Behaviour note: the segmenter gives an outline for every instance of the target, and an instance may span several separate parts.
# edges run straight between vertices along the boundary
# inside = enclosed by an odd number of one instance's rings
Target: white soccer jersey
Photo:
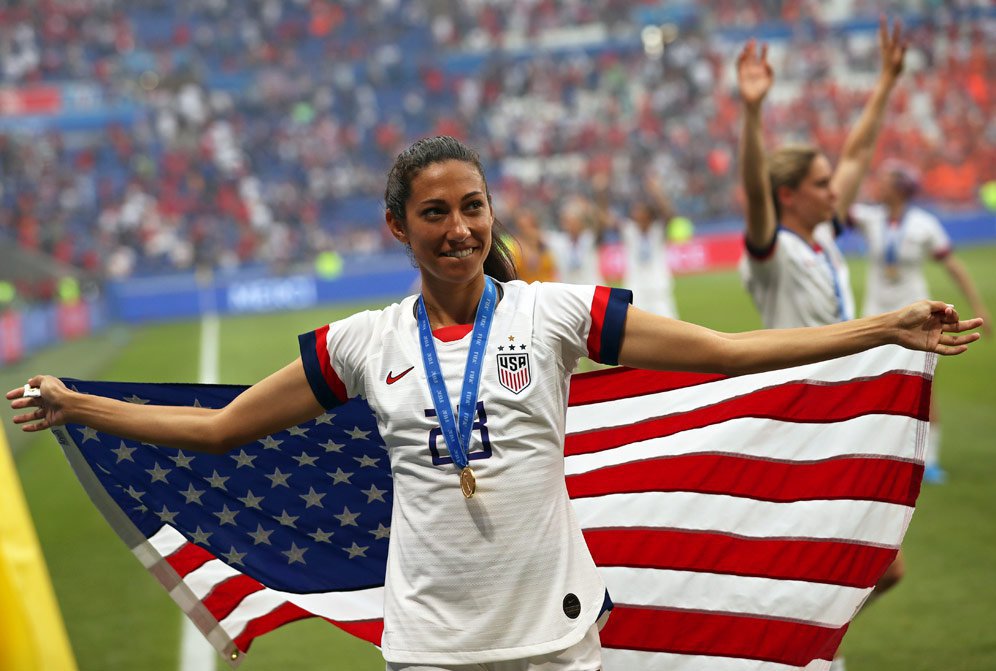
[[[854,205],[851,210],[851,222],[867,241],[869,260],[865,299],[863,309],[864,314],[876,314],[901,308],[911,303],[928,297],[928,287],[923,271],[924,262],[929,259],[943,259],[951,250],[950,239],[937,217],[918,207],[909,207],[899,222],[890,222],[887,209],[883,206],[871,205]]]
[[[386,660],[397,663],[454,664],[480,663],[533,656],[564,649],[580,641],[602,610],[606,592],[574,515],[565,486],[563,446],[569,378],[579,358],[585,355],[610,364],[616,360],[630,297],[628,290],[515,281],[499,285],[503,295],[496,309],[484,360],[469,460],[477,478],[477,494],[466,500],[459,489],[459,472],[449,456],[433,407],[420,350],[414,296],[379,311],[363,312],[301,337],[302,357],[311,387],[324,406],[333,407],[349,397],[364,396],[374,411],[391,460],[394,494],[386,583],[383,653]],[[456,409],[470,340],[469,333],[456,340],[435,342],[450,399]]]
[[[621,235],[625,258],[625,274],[623,284],[633,292],[633,304],[643,310],[667,317],[678,318],[673,295],[673,283],[666,250],[666,230],[662,224],[656,223],[644,231],[633,220],[626,220],[621,226]]]
[[[743,282],[751,295],[766,328],[782,328],[820,326],[854,318],[854,300],[846,262],[835,241],[834,228],[829,222],[817,226],[813,234],[817,246],[812,246],[795,233],[780,226],[770,248],[765,250],[753,250],[748,247],[741,260],[740,269]]]
[[[575,239],[563,232],[559,231],[548,232],[545,239],[554,256],[557,267],[559,281],[565,283],[587,285],[595,285],[601,283],[601,275],[599,265],[598,241],[593,231],[585,230]]]

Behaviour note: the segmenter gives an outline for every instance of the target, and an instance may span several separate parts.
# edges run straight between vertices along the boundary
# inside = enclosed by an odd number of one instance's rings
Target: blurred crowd
[[[382,222],[381,189],[396,152],[421,135],[448,134],[468,141],[482,152],[499,213],[509,223],[526,204],[545,228],[553,225],[564,201],[580,198],[623,216],[634,202],[647,199],[644,184],[659,183],[675,211],[701,225],[740,215],[735,156],[740,123],[732,66],[734,54],[752,33],[770,41],[778,83],[767,110],[772,141],[813,140],[834,156],[878,75],[877,4],[866,0],[736,0],[672,6],[646,0],[232,0],[28,0],[0,2],[0,87],[9,90],[79,82],[96,83],[104,102],[129,101],[142,110],[133,120],[73,131],[20,132],[0,129],[0,242],[42,252],[101,276],[117,277],[206,266],[233,267],[259,262],[284,267],[326,250],[373,251],[390,244]],[[992,73],[996,64],[996,17],[987,2],[924,2],[901,2],[911,39],[908,73],[893,100],[879,144],[879,158],[900,157],[922,169],[925,196],[946,208],[978,208],[977,191],[996,166],[996,124]]]

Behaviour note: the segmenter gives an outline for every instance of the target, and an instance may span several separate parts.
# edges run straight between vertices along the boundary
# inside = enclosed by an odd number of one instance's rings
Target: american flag
[[[920,489],[934,356],[890,346],[819,364],[742,377],[640,371],[618,368],[573,376],[565,448],[568,489],[589,546],[616,605],[601,634],[606,670],[775,671],[827,669],[848,625],[898,551]],[[85,489],[119,534],[225,658],[236,664],[255,638],[290,621],[317,616],[377,645],[382,631],[382,598],[392,499],[388,458],[369,406],[358,399],[316,419],[216,457],[127,441],[80,426],[59,427],[55,432]],[[222,407],[243,387],[92,382],[66,381],[81,391],[141,403]]]

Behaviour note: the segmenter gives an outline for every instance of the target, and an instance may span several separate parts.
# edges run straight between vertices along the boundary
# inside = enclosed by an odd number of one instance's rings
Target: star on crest
[[[515,338],[513,335],[509,335],[508,338],[509,342],[514,342]]]
[[[505,349],[503,345],[499,345],[497,349],[499,350],[497,351],[504,351],[504,349]]]

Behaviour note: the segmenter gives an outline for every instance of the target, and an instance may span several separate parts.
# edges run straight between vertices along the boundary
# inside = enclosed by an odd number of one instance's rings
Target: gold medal
[[[468,466],[463,468],[460,474],[460,487],[463,494],[468,499],[472,497],[476,490],[476,478],[471,468]]]

